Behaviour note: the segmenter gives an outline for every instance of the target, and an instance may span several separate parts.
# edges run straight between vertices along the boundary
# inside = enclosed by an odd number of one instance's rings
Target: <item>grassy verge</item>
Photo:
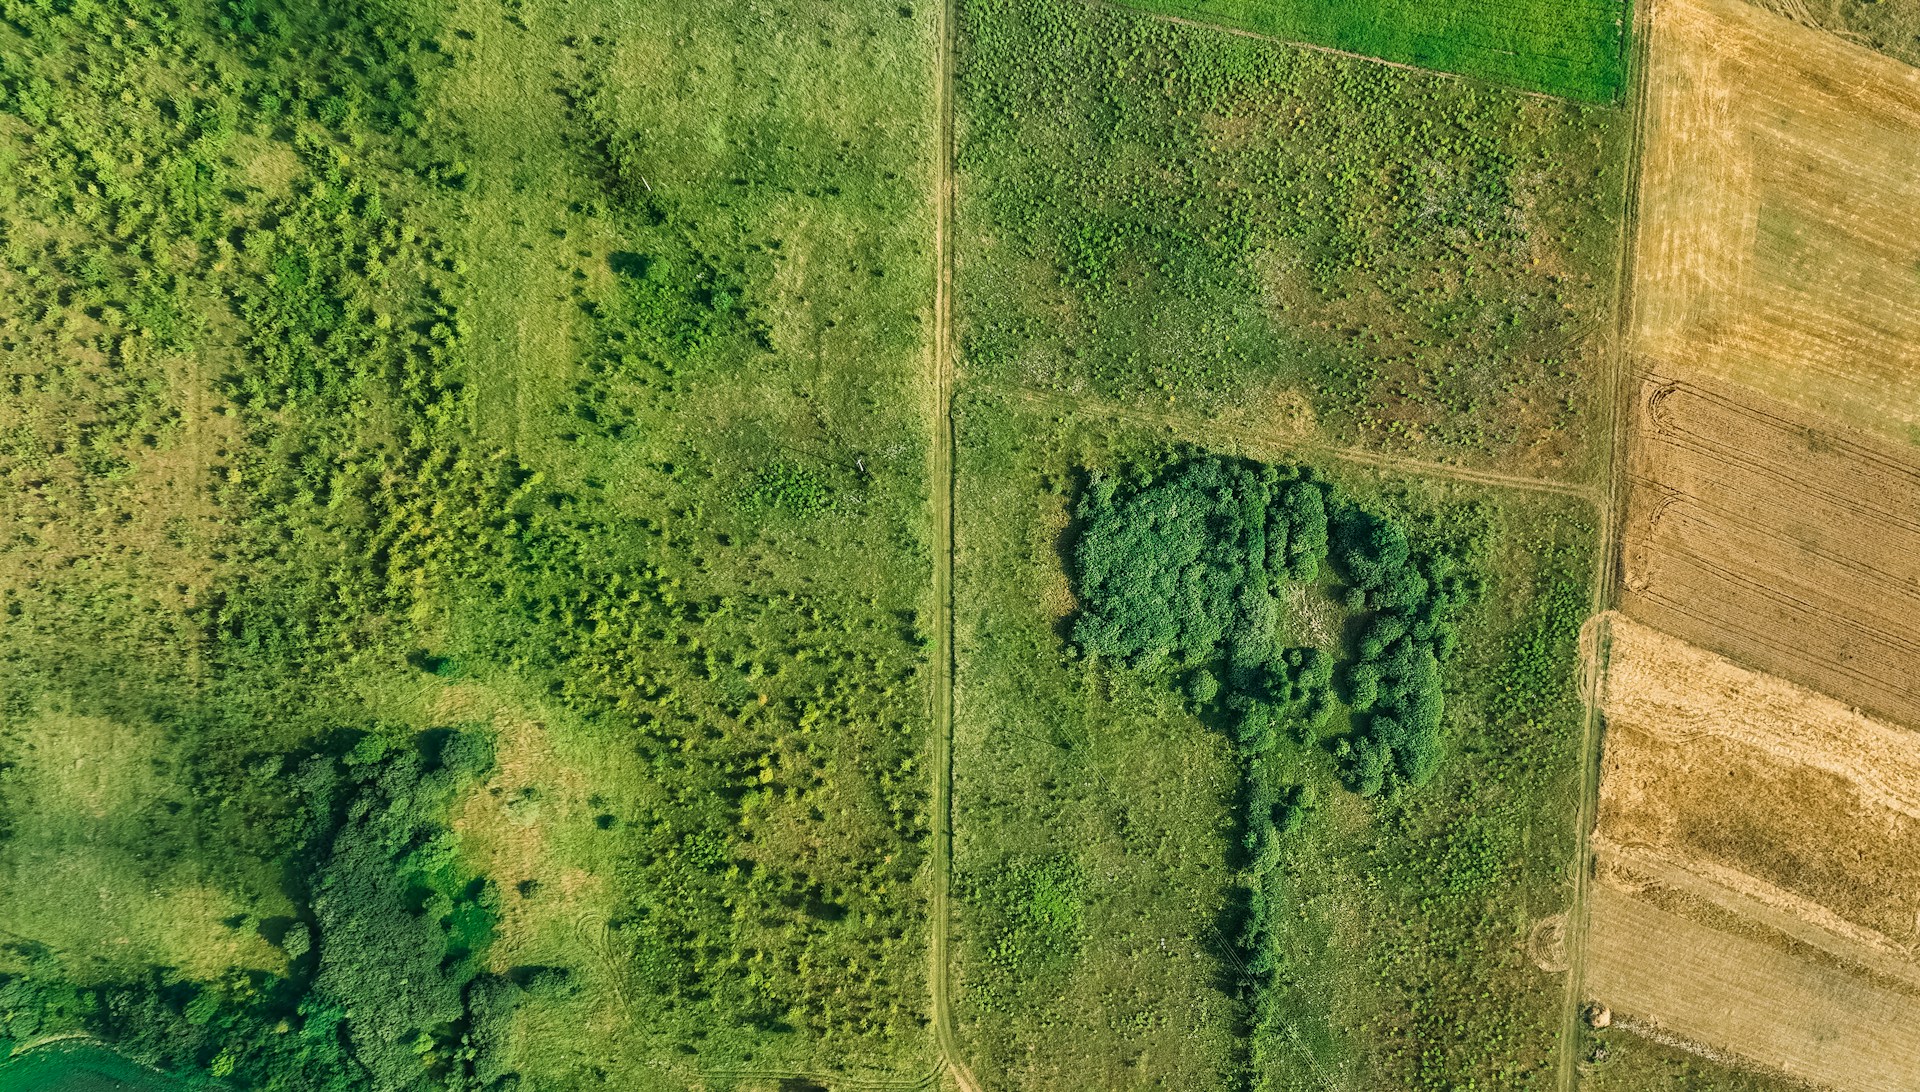
[[[1781,1092],[1803,1092],[1809,1085],[1716,1061],[1619,1029],[1589,1031],[1578,1086],[1589,1092]]]

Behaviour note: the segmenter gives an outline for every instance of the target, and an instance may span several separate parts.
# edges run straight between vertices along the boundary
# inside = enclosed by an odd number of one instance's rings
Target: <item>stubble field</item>
[[[1664,0],[1654,8],[1634,290],[1634,349],[1660,371],[1689,367],[1783,403],[1906,444],[1920,441],[1920,230],[1920,176],[1911,167],[1920,156],[1920,70],[1736,0]]]
[[[1801,1080],[1854,1092],[1907,1092],[1920,1061],[1920,997],[1886,988],[1850,974],[1784,953],[1775,947],[1701,925],[1602,884],[1592,890],[1588,990],[1624,1015],[1648,1019],[1658,1028],[1705,1045],[1708,1055],[1721,1048]]]

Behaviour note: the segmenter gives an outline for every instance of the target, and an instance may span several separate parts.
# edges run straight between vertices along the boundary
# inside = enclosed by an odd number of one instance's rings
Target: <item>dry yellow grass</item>
[[[588,871],[579,858],[579,843],[592,835],[594,791],[586,772],[556,748],[543,714],[475,683],[449,687],[434,707],[443,719],[485,722],[494,730],[496,745],[496,769],[456,807],[451,821],[463,853],[475,871],[491,878],[502,889],[502,913],[491,957],[498,972],[516,963],[535,962],[557,938],[569,935],[577,918],[594,911],[604,915],[609,897],[604,879]]]
[[[1651,1023],[1683,1038],[1722,1048],[1788,1075],[1846,1092],[1911,1092],[1920,1086],[1920,998],[1876,986],[1858,976],[1803,960],[1756,941],[1717,931],[1633,897],[1604,882],[1594,886],[1589,901],[1587,991],[1626,1017]]]
[[[1920,441],[1920,169],[1920,70],[1735,0],[1664,0],[1654,9],[1635,277],[1634,350],[1664,366],[1687,365],[1834,419],[1905,441]]]
[[[1614,619],[1605,695],[1607,743],[1603,764],[1598,838],[1603,857],[1609,847],[1677,866],[1717,886],[1881,954],[1910,960],[1920,939],[1920,735],[1866,717],[1822,695],[1756,672],[1623,618]]]
[[[1634,429],[1621,608],[1634,617],[1748,664],[1797,681],[1881,715],[1920,727],[1920,601],[1920,457],[1860,432],[1818,424],[1787,405],[1709,379],[1682,381],[1655,376],[1643,383]]]

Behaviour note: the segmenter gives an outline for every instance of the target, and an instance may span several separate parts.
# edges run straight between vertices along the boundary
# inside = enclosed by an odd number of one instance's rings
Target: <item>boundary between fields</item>
[[[1623,562],[1625,518],[1630,477],[1628,468],[1634,376],[1630,350],[1633,318],[1633,274],[1639,222],[1639,179],[1647,124],[1654,0],[1633,0],[1628,35],[1632,47],[1627,60],[1628,147],[1623,170],[1621,212],[1614,289],[1616,327],[1608,374],[1609,459],[1600,522],[1591,616],[1598,619],[1614,606]],[[1592,836],[1596,824],[1605,729],[1603,702],[1610,639],[1601,620],[1584,667],[1586,687],[1575,825],[1576,849],[1570,865],[1572,887],[1567,912],[1566,947],[1568,969],[1563,1000],[1556,1092],[1577,1092],[1583,1040],[1582,1015],[1589,927],[1588,903],[1594,868]]]
[[[1438,463],[1357,448],[1326,444],[1314,440],[1230,424],[1198,414],[1131,407],[1097,397],[1060,394],[1028,387],[976,380],[969,387],[1069,413],[1080,413],[1132,423],[1231,439],[1245,450],[1279,452],[1318,457],[1426,478],[1564,496],[1600,505],[1604,494],[1590,485]]]

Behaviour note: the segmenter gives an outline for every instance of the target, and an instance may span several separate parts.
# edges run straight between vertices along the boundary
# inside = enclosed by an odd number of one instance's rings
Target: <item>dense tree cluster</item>
[[[1276,592],[1286,580],[1314,581],[1328,547],[1324,486],[1305,477],[1283,475],[1279,469],[1203,456],[1127,481],[1095,473],[1083,492],[1076,512],[1081,525],[1073,559],[1081,611],[1074,624],[1074,639],[1084,650],[1140,668],[1168,665],[1195,672],[1189,691],[1204,702],[1223,692],[1268,703],[1267,673],[1275,654]]]
[[[1437,767],[1443,707],[1441,665],[1455,646],[1455,614],[1476,590],[1447,553],[1416,552],[1398,520],[1350,503],[1340,492],[1300,472],[1207,456],[1190,458],[1125,480],[1101,473],[1091,476],[1075,510],[1081,525],[1072,560],[1081,609],[1072,632],[1081,649],[1134,667],[1182,673],[1187,698],[1202,715],[1221,715],[1237,744],[1254,756],[1273,747],[1284,724],[1295,724],[1303,738],[1328,724],[1336,712],[1334,656],[1320,647],[1276,648],[1277,592],[1285,582],[1316,582],[1328,557],[1360,634],[1339,673],[1357,730],[1335,743],[1350,787],[1366,796],[1380,793],[1391,778],[1422,785]]]
[[[283,792],[283,835],[293,847],[290,866],[309,876],[304,918],[245,924],[274,939],[287,958],[285,975],[237,971],[212,984],[183,981],[161,967],[136,980],[79,987],[69,980],[52,952],[31,943],[6,946],[25,974],[0,974],[0,1043],[71,1030],[91,1031],[135,1056],[189,1076],[202,1073],[250,1088],[310,1092],[507,1089],[518,1079],[502,1066],[501,1035],[512,1008],[524,995],[569,989],[565,973],[533,967],[502,977],[485,972],[479,960],[492,936],[498,896],[487,879],[464,872],[453,856],[444,814],[455,796],[493,765],[488,741],[477,734],[434,732],[397,742],[387,734],[368,734],[342,753],[310,753],[284,769],[280,759],[258,761],[255,774]]]
[[[1300,743],[1313,743],[1339,710],[1336,677],[1351,712],[1352,729],[1331,741],[1345,785],[1361,795],[1377,795],[1393,784],[1420,786],[1439,764],[1443,697],[1442,664],[1456,644],[1455,614],[1478,590],[1449,553],[1416,550],[1398,519],[1356,504],[1342,492],[1300,471],[1198,455],[1126,477],[1091,475],[1075,508],[1080,530],[1071,558],[1081,610],[1072,634],[1083,651],[1181,682],[1187,701],[1201,716],[1222,723],[1234,741],[1243,772],[1238,819],[1248,880],[1235,896],[1241,971],[1256,991],[1273,976],[1281,957],[1263,877],[1281,860],[1284,842],[1316,807],[1308,787],[1277,785],[1261,757],[1276,746],[1285,726]],[[1322,563],[1349,616],[1349,640],[1342,663],[1328,647],[1277,648],[1283,584],[1322,582]]]
[[[1473,583],[1448,554],[1415,555],[1402,528],[1389,518],[1359,510],[1347,510],[1334,522],[1336,564],[1348,584],[1348,605],[1369,611],[1343,679],[1360,731],[1337,746],[1349,786],[1364,795],[1378,795],[1392,774],[1412,786],[1426,783],[1439,762],[1443,694],[1441,666],[1456,645],[1456,611],[1476,593]]]

